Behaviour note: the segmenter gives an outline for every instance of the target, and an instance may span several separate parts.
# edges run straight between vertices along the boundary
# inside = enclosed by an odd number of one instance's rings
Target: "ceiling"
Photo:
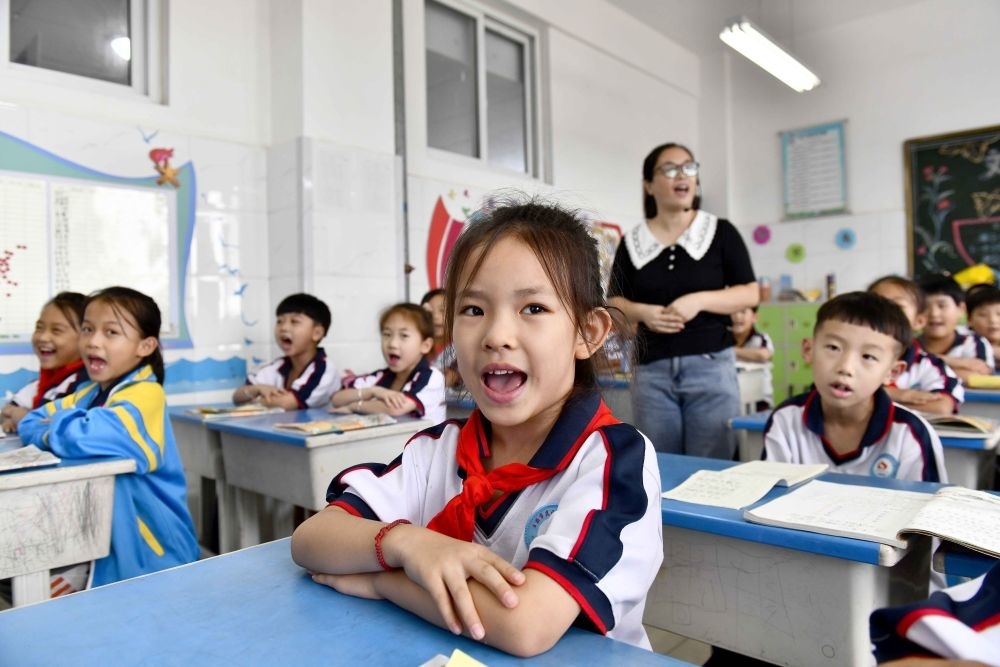
[[[633,0],[607,0],[612,4],[673,41],[700,56],[720,49],[724,46],[717,36],[727,19],[742,15],[748,18],[781,43],[793,49],[796,36],[808,33],[820,28],[846,23],[874,14],[924,2],[924,0]]]

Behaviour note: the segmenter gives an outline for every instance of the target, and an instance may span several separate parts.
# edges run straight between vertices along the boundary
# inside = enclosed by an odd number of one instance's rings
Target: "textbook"
[[[719,471],[699,470],[672,490],[662,493],[663,498],[700,504],[739,509],[757,502],[775,486],[794,487],[816,477],[828,469],[828,464],[803,464],[767,461],[751,461]]]
[[[0,453],[0,471],[5,471],[44,466],[55,465],[61,462],[60,458],[48,451],[40,450],[36,445],[28,445]]]
[[[991,434],[998,428],[998,424],[990,419],[969,415],[954,414],[950,415],[930,414],[920,413],[924,418],[932,425],[939,436],[954,437],[979,437],[985,434]]]
[[[389,415],[383,414],[351,414],[333,418],[303,422],[279,423],[273,425],[276,429],[294,431],[310,435],[314,435],[326,433],[337,433],[396,423],[396,419]]]
[[[1000,375],[971,374],[965,382],[966,386],[970,388],[989,389],[1000,389]]]
[[[908,534],[922,534],[946,540],[995,557],[1000,557],[1000,497],[987,492],[956,486],[943,487],[933,494],[866,486],[815,481],[794,490],[779,498],[744,511],[744,518],[750,522],[877,542],[905,549]]]
[[[284,409],[279,407],[272,407],[251,403],[238,406],[224,407],[218,407],[206,406],[193,408],[187,411],[201,416],[207,420],[226,417],[253,416],[272,413],[284,412]]]

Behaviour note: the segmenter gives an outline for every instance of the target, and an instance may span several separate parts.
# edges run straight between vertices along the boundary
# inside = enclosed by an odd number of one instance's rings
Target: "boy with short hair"
[[[913,336],[906,315],[894,303],[876,294],[852,291],[828,301],[818,311],[813,337],[803,341],[803,358],[812,365],[814,384],[810,391],[787,400],[774,411],[766,424],[764,434],[764,459],[800,463],[828,463],[838,472],[901,479],[944,482],[946,477],[940,440],[934,430],[921,416],[893,402],[885,388],[905,366],[902,356]]]
[[[964,390],[958,378],[948,365],[935,355],[924,350],[915,337],[903,354],[904,370],[898,374],[893,385],[886,388],[894,401],[912,409],[935,414],[954,414],[964,399]],[[910,279],[895,275],[888,275],[876,280],[868,287],[868,291],[882,296],[897,304],[907,317],[914,332],[924,328],[926,307],[924,295],[919,285]]]
[[[297,293],[284,298],[276,308],[275,340],[284,354],[273,361],[250,372],[244,385],[234,392],[232,401],[237,405],[257,401],[265,405],[291,410],[326,406],[331,396],[339,387],[339,379],[335,366],[328,360],[324,350],[319,344],[328,331],[332,318],[328,306],[321,300],[309,294]]]
[[[918,339],[925,350],[940,357],[964,382],[973,374],[992,374],[995,361],[992,347],[988,340],[975,333],[965,333],[958,330],[958,321],[965,313],[965,294],[960,285],[950,276],[937,274],[923,279],[920,284],[925,295],[926,307],[926,323],[922,334]]]
[[[736,343],[734,350],[737,361],[765,364],[764,373],[764,400],[758,402],[756,406],[757,411],[771,409],[773,398],[773,386],[771,368],[769,362],[773,359],[774,349],[773,342],[767,333],[757,330],[755,326],[758,318],[758,306],[744,308],[731,315],[732,323],[731,329]]]
[[[990,284],[978,284],[969,288],[966,293],[966,305],[968,316],[968,325],[972,331],[988,340],[993,350],[995,370],[1000,370],[1000,288]]]

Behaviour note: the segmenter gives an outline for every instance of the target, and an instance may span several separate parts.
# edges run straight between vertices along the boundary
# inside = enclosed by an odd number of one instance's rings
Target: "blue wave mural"
[[[181,360],[166,364],[165,382],[164,387],[168,394],[175,394],[224,389],[234,389],[245,382],[247,370],[246,360],[238,357],[232,357],[224,360],[208,359],[199,361]],[[17,391],[37,378],[37,372],[21,368],[11,373],[0,373],[0,398],[6,395]]]

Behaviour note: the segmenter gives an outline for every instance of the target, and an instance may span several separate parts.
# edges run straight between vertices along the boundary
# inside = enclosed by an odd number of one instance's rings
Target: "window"
[[[8,10],[7,57],[12,65],[55,71],[128,87],[144,95],[159,99],[159,78],[153,75],[160,60],[157,54],[160,6],[159,0],[6,0]]]
[[[425,43],[428,146],[434,148],[482,160],[490,165],[537,176],[536,114],[534,89],[536,62],[534,36],[482,13],[432,0],[427,0],[425,12]]]

